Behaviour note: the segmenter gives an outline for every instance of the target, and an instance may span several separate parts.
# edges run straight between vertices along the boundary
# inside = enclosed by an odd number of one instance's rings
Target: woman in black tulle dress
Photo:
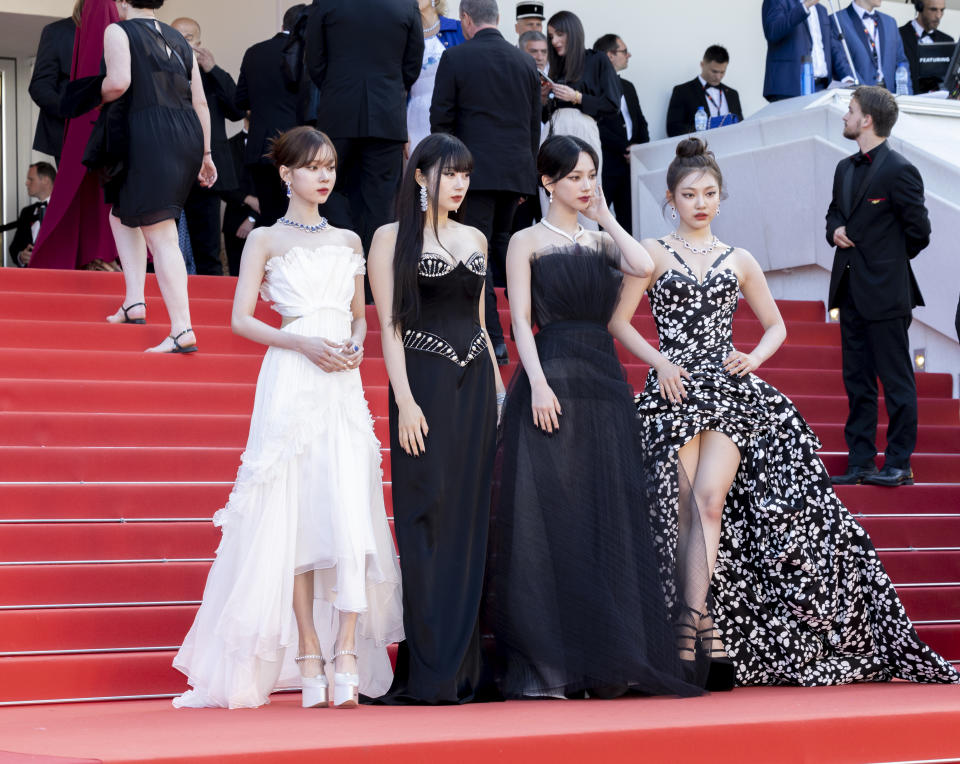
[[[197,350],[196,339],[191,326],[186,273],[176,225],[187,196],[196,181],[207,188],[215,183],[217,175],[210,153],[210,119],[198,65],[189,45],[175,29],[158,21],[154,10],[162,6],[164,0],[123,0],[118,6],[122,20],[107,27],[104,38],[106,74],[101,91],[105,102],[120,101],[110,107],[125,112],[128,149],[122,175],[105,188],[106,201],[113,205],[110,221],[124,273],[125,299],[120,309],[106,319],[112,323],[146,323],[146,306],[144,300],[147,248],[152,255],[157,278],[171,323],[170,335],[151,351],[158,352],[188,353]]]
[[[656,533],[648,520],[643,473],[636,468],[640,448],[630,389],[606,326],[618,299],[623,272],[644,276],[653,265],[646,251],[615,222],[598,190],[596,153],[585,141],[569,136],[554,136],[543,143],[537,169],[552,200],[548,216],[539,224],[515,234],[508,249],[507,266],[513,328],[523,367],[512,383],[503,417],[502,474],[492,522],[486,619],[496,644],[498,685],[505,698],[612,696],[630,691],[660,694],[696,694],[699,690],[685,681],[655,552]],[[584,231],[577,223],[577,213],[584,213],[604,227],[607,233]]]
[[[732,657],[738,685],[824,685],[900,678],[919,682],[960,683],[959,673],[918,638],[867,534],[840,502],[818,455],[819,440],[787,397],[751,373],[781,345],[787,333],[760,266],[748,252],[719,242],[709,228],[718,210],[724,182],[718,165],[699,138],[682,140],[667,174],[668,199],[679,221],[675,232],[661,240],[643,242],[656,264],[652,275],[642,279],[629,279],[610,331],[651,368],[643,395],[636,396],[646,459],[637,465],[653,479],[650,507],[658,524],[671,527],[659,548],[665,568],[684,563],[684,532],[675,519],[694,504],[701,518],[712,579],[712,598],[685,596],[686,630],[691,646],[697,637],[713,658]],[[752,352],[737,351],[732,342],[732,322],[741,291],[766,330]],[[650,346],[629,323],[646,291],[658,330],[659,350]],[[692,484],[692,492],[683,489],[685,474]]]
[[[497,396],[503,387],[484,323],[483,302],[487,242],[479,231],[450,219],[467,192],[473,160],[465,145],[453,136],[437,133],[422,140],[407,164],[398,199],[398,223],[380,228],[373,239],[369,259],[369,276],[381,324],[384,356],[390,381],[389,403],[393,514],[401,561],[405,641],[400,643],[393,686],[379,701],[386,704],[457,704],[486,699],[492,686],[485,680],[480,648],[479,616],[486,556],[497,419]]]

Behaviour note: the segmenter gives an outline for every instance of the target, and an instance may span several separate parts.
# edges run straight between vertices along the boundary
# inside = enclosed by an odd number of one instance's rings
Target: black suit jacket
[[[410,0],[314,0],[307,27],[306,42],[306,63],[311,79],[320,90],[316,125],[332,138],[376,138],[400,141],[407,140],[406,115],[407,92],[420,75],[424,49],[423,31],[417,2]]]
[[[882,320],[909,315],[913,307],[924,303],[909,261],[929,245],[931,229],[924,199],[923,181],[917,168],[904,157],[885,144],[872,152],[874,158],[860,188],[854,188],[855,155],[841,160],[836,169],[833,187],[833,197],[826,216],[827,241],[833,247],[833,234],[838,227],[845,226],[847,235],[856,245],[850,248],[836,248],[832,269],[829,296],[829,308],[839,307],[841,286],[846,278],[856,308],[867,320]]]
[[[630,165],[624,160],[624,156],[630,145],[646,143],[650,141],[647,121],[643,116],[635,86],[628,80],[620,78],[621,89],[631,120],[633,129],[631,137],[628,141],[626,123],[621,110],[614,115],[599,120],[598,124],[603,152],[603,167],[605,175],[627,173]]]
[[[936,80],[929,78],[920,79],[918,75],[919,71],[918,51],[920,47],[916,33],[910,21],[898,29],[903,43],[905,54],[909,62],[914,94],[919,94],[933,91],[938,89],[939,84]],[[936,29],[930,36],[935,43],[945,43],[954,41],[952,37]]]
[[[282,72],[283,50],[288,38],[285,34],[279,33],[272,38],[254,45],[245,52],[236,89],[235,106],[241,112],[250,110],[250,127],[245,156],[245,164],[272,164],[264,155],[269,149],[269,140],[278,134],[297,126],[298,86],[287,81]]]
[[[244,159],[245,153],[246,135],[241,131],[227,141],[227,159],[238,181],[236,186],[221,192],[221,197],[226,203],[223,220],[222,229],[223,233],[230,236],[235,235],[238,228],[247,217],[252,217],[259,222],[259,215],[250,207],[245,204],[244,200],[248,195],[256,197],[256,190]]]
[[[437,69],[430,115],[432,132],[452,133],[467,145],[474,157],[474,168],[471,178],[471,189],[509,191],[528,196],[536,191],[536,156],[539,150],[541,106],[539,78],[532,58],[515,46],[507,43],[497,29],[487,28],[479,31],[472,39],[445,51]]]
[[[76,26],[72,18],[65,18],[47,25],[42,31],[29,88],[30,96],[40,109],[33,145],[33,149],[59,158],[62,151],[66,114],[61,112],[60,101],[71,75]]]
[[[232,77],[218,66],[214,66],[209,73],[201,71],[201,78],[210,112],[211,130],[211,149],[213,161],[218,171],[218,179],[212,190],[216,192],[221,192],[237,187],[238,181],[233,164],[226,132],[225,120],[237,121],[243,119],[245,112],[236,107],[236,85]]]
[[[27,206],[22,209],[17,221],[15,234],[8,248],[11,257],[15,266],[22,267],[17,257],[21,251],[34,242],[32,231],[32,224],[40,219],[39,209],[42,203],[38,202]]]
[[[671,137],[693,133],[695,129],[694,117],[699,107],[703,106],[709,115],[710,111],[705,90],[700,81],[698,76],[692,80],[674,87],[669,104],[666,123],[667,135]],[[730,113],[736,115],[739,121],[743,121],[743,114],[740,100],[737,91],[720,82],[720,88],[727,102]]]

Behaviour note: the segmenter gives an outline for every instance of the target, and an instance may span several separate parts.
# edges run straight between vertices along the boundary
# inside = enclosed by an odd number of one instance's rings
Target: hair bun
[[[676,157],[684,159],[707,155],[708,151],[706,141],[701,138],[694,136],[690,136],[680,141],[676,147]]]

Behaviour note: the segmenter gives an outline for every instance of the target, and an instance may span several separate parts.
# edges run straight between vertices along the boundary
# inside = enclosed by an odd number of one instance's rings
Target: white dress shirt
[[[814,79],[821,79],[829,76],[829,70],[826,55],[823,44],[823,38],[820,25],[819,14],[815,6],[807,9],[808,16],[807,22],[812,41],[812,57],[813,75]],[[805,0],[798,0],[802,5]]]
[[[701,86],[705,88],[706,94],[708,117],[720,117],[728,115],[730,112],[729,105],[722,91],[719,87],[708,86],[702,76],[697,76]]]
[[[933,44],[934,42],[931,35],[927,33],[921,25],[920,25],[915,18],[911,23],[918,38],[918,44],[924,45],[929,44]]]
[[[624,119],[627,137],[628,142],[632,140],[633,132],[633,125],[628,106],[624,95],[621,95],[620,109]]]
[[[874,44],[874,49],[876,56],[878,81],[883,78],[879,30],[878,24],[872,20],[868,20],[864,18],[867,13],[876,13],[876,11],[868,11],[857,4],[853,2],[853,7],[858,15],[868,38],[872,40]]]

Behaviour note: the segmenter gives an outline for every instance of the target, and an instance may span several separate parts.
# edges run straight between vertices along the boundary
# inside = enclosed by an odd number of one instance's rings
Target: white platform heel
[[[342,673],[336,672],[334,676],[334,690],[333,707],[338,708],[356,708],[359,701],[359,675],[355,673]],[[341,655],[351,655],[358,658],[356,650],[345,650],[335,651],[334,660]]]
[[[309,708],[327,707],[329,703],[329,684],[324,669],[325,661],[321,655],[303,655],[295,657],[295,662],[300,663],[306,660],[319,660],[321,665],[320,674],[314,677],[307,677],[301,676],[302,688],[302,707]]]

